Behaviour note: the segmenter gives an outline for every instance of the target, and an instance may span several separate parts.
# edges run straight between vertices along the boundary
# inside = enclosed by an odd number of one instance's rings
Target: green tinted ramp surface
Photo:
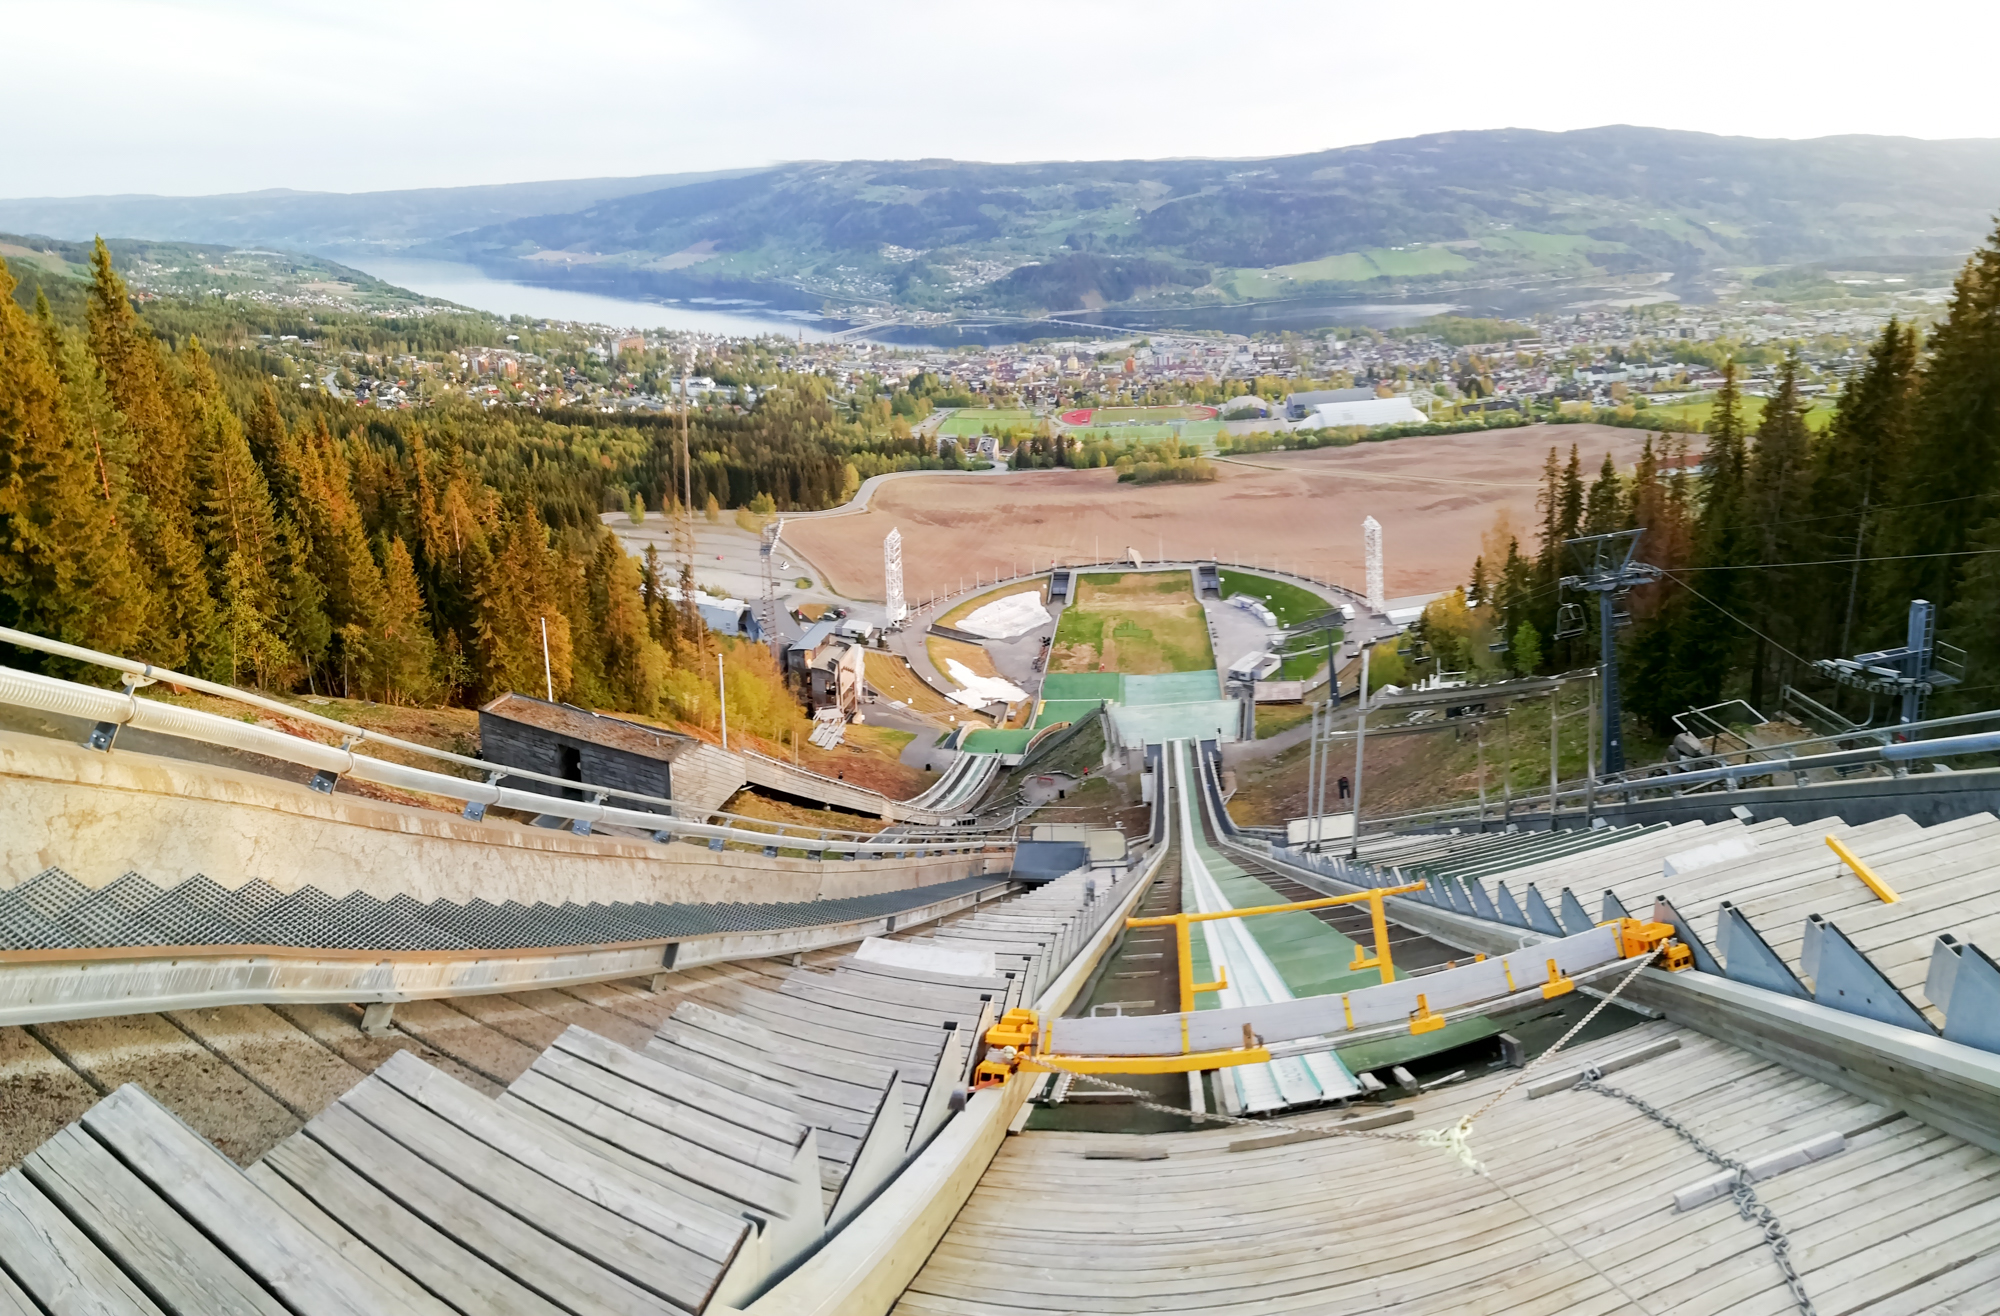
[[[1146,675],[1128,675],[1123,678],[1123,702],[1131,706],[1142,706],[1217,701],[1222,694],[1217,670],[1210,670]]]
[[[1049,701],[1099,700],[1124,701],[1124,678],[1116,672],[1098,673],[1050,673],[1045,676],[1040,693],[1042,698]]]
[[[1245,924],[1296,998],[1334,993],[1380,984],[1378,970],[1349,971],[1357,944],[1309,911],[1258,916],[1245,920]],[[1234,908],[1292,903],[1222,855],[1202,835],[1195,842],[1199,854],[1219,889]],[[1212,981],[1205,946],[1198,946],[1197,977],[1204,981]],[[1204,994],[1197,998],[1199,1008],[1215,1008],[1216,994]]]
[[[1109,710],[1123,744],[1166,742],[1177,739],[1234,739],[1241,720],[1241,706],[1233,701],[1217,699],[1205,702],[1142,706],[1118,705]]]
[[[1102,701],[1094,700],[1062,700],[1044,702],[1032,726],[1037,730],[1060,723],[1077,721],[1098,709]]]
[[[968,733],[962,743],[962,749],[969,753],[1015,754],[1024,752],[1034,733],[1033,729],[1011,729],[985,728]]]

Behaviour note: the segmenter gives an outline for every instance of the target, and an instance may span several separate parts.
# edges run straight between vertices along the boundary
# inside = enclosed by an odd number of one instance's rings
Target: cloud
[[[426,0],[352,0],[343,4],[236,0],[5,0],[12,57],[0,104],[13,131],[1,191],[16,196],[145,191],[184,195],[282,186],[347,191],[735,167],[788,159],[941,156],[994,160],[1274,155],[1451,129],[1510,126],[1563,129],[1617,121],[1770,137],[1872,132],[1934,137],[2000,135],[2000,108],[1975,62],[2000,33],[1994,7],[1920,1],[1897,7],[1895,30],[1923,43],[1896,59],[1863,35],[1881,29],[1880,8],[1836,3],[1811,10],[1694,0],[1667,10],[1550,0],[1526,6],[1441,0],[1416,8],[1346,0],[1254,0],[1250,3],[879,0],[844,6],[786,0],[441,4]]]

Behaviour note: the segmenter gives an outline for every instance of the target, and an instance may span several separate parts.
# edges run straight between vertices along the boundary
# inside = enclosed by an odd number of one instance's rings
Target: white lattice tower
[[[899,528],[893,528],[884,539],[885,598],[888,624],[894,625],[904,620],[909,612],[905,601],[902,562],[902,542]]]
[[[1382,526],[1370,515],[1364,519],[1363,528],[1367,605],[1377,613],[1385,611],[1386,605],[1384,581]]]
[[[759,621],[765,640],[776,652],[779,642],[776,626],[777,598],[776,578],[774,561],[780,544],[784,519],[779,518],[766,528],[760,548],[763,593]]]

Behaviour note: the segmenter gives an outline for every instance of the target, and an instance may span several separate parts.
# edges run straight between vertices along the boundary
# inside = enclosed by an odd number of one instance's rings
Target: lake
[[[656,329],[736,336],[755,336],[777,333],[816,341],[830,336],[820,317],[803,318],[780,312],[758,314],[754,307],[651,302],[493,279],[473,265],[457,262],[405,258],[342,255],[341,262],[404,289],[496,314],[594,323],[623,328]]]
[[[1554,282],[1423,294],[1422,298],[1314,297],[1226,306],[1116,308],[1040,319],[1003,315],[966,317],[942,325],[885,325],[866,334],[868,340],[892,346],[921,347],[1011,344],[1040,339],[1182,330],[1250,334],[1344,326],[1397,329],[1440,314],[1512,318],[1642,300],[1702,300],[1702,290],[1671,284],[1639,289]],[[496,314],[735,336],[783,335],[821,342],[852,323],[805,312],[761,310],[753,303],[652,302],[494,279],[468,263],[406,258],[342,256],[344,263],[398,286]]]

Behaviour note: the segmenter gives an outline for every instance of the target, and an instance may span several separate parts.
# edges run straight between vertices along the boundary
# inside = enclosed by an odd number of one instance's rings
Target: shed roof
[[[579,740],[653,758],[670,759],[686,746],[695,743],[693,737],[600,714],[571,705],[554,703],[517,693],[506,693],[497,697],[480,708],[480,712]]]

